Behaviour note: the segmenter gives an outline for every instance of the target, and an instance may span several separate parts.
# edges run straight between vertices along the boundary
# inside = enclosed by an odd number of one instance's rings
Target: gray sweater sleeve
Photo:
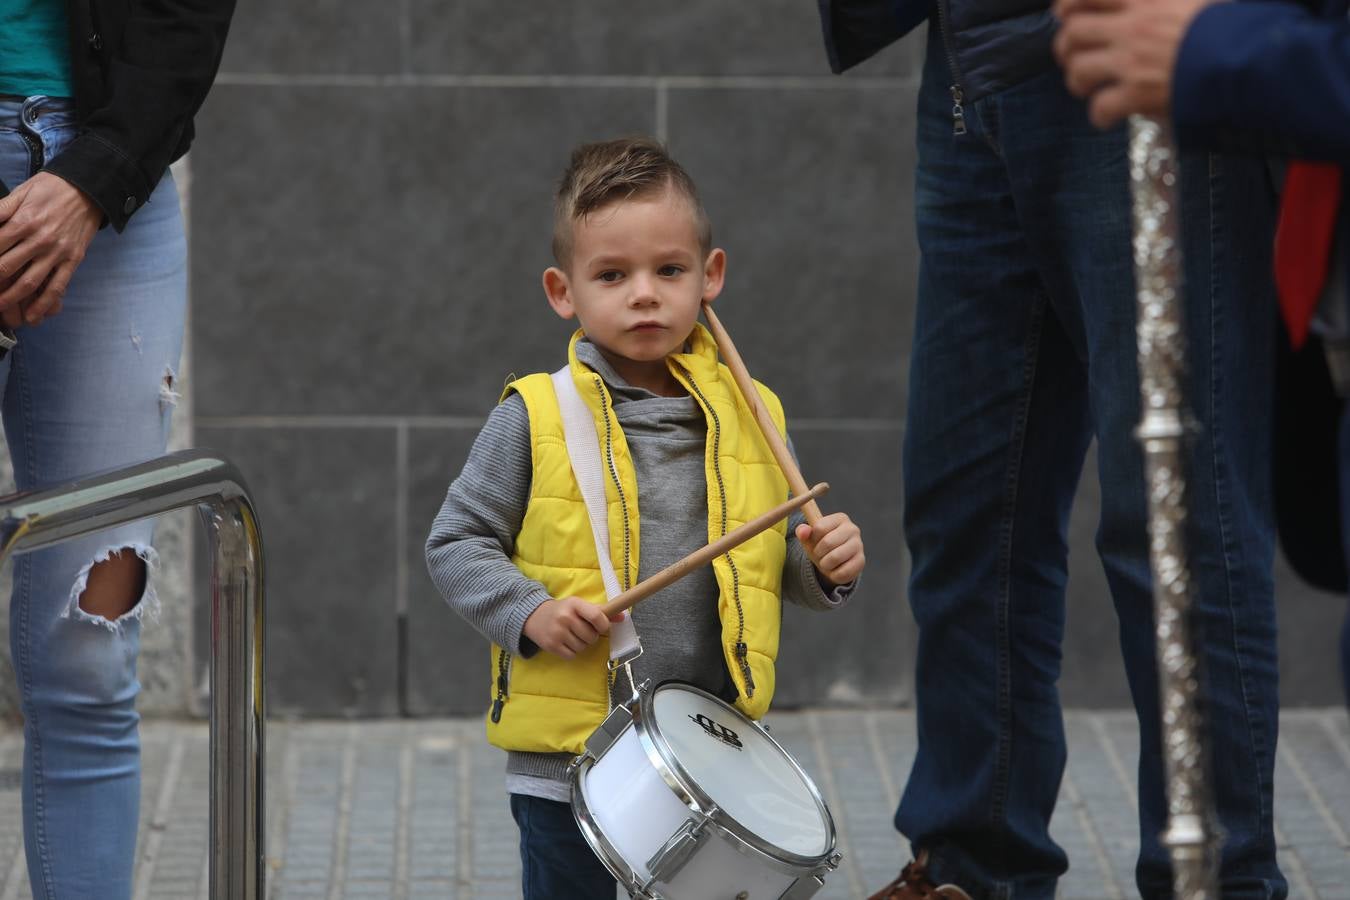
[[[796,528],[805,521],[803,514],[798,510],[790,514],[788,521],[787,549],[782,582],[782,599],[786,602],[816,610],[829,610],[837,608],[848,602],[857,586],[859,579],[845,585],[834,586],[828,583],[818,572],[811,561],[805,547],[795,536]],[[789,436],[787,443],[794,460],[797,456]]]
[[[521,528],[531,488],[532,466],[528,413],[523,400],[514,393],[492,411],[472,447],[462,472],[450,485],[446,499],[435,518],[426,545],[426,561],[431,578],[451,608],[487,638],[515,655],[531,656],[538,649],[521,633],[527,617],[550,596],[542,584],[523,575],[510,559],[515,537]]]

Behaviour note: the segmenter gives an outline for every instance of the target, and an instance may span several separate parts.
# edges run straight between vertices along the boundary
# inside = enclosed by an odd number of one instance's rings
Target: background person
[[[1325,340],[1330,375],[1340,398],[1350,393],[1344,354],[1350,341],[1350,285],[1345,274],[1350,252],[1350,181],[1343,170],[1350,165],[1350,27],[1345,0],[1325,0],[1315,11],[1295,2],[1216,2],[1212,0],[1060,0],[1055,11],[1064,23],[1055,43],[1070,91],[1087,98],[1094,123],[1108,128],[1132,113],[1171,117],[1181,141],[1200,146],[1244,141],[1298,158],[1289,168],[1276,243],[1276,276],[1287,329],[1296,345],[1311,331]],[[1315,513],[1337,473],[1320,465],[1309,489],[1298,493],[1280,527],[1295,567],[1316,583],[1345,590],[1345,569],[1315,559],[1300,567],[1298,549],[1289,542],[1316,543],[1309,526],[1350,539],[1350,530]],[[1339,437],[1341,521],[1350,519],[1350,415],[1342,411]],[[1289,464],[1304,466],[1319,450],[1316,437],[1295,449],[1298,459],[1281,460],[1277,480],[1299,490]],[[1281,390],[1280,403],[1291,405],[1306,418],[1320,412],[1303,408],[1315,386],[1302,379]],[[1350,704],[1350,612],[1341,635],[1341,664],[1346,700]],[[1305,434],[1318,423],[1299,422],[1297,414],[1280,420]],[[1350,542],[1338,549],[1350,559]]]
[[[1125,132],[1094,129],[1084,104],[1067,91],[1053,57],[1051,4],[999,0],[824,0],[820,4],[832,68],[846,70],[928,19],[928,45],[917,105],[916,223],[921,255],[904,450],[905,537],[913,560],[908,596],[919,630],[916,681],[918,749],[894,822],[917,856],[876,898],[947,896],[1052,898],[1069,860],[1048,832],[1065,765],[1066,745],[1059,695],[1070,509],[1088,446],[1095,437],[1102,503],[1097,545],[1117,612],[1120,644],[1140,729],[1138,888],[1144,898],[1171,897],[1170,861],[1159,841],[1166,817],[1143,459],[1134,434],[1140,415]],[[1254,426],[1249,410],[1269,402],[1274,347],[1269,318],[1252,312],[1269,303],[1269,222],[1274,210],[1266,171],[1261,160],[1191,154],[1182,158],[1183,246],[1188,290],[1210,302],[1188,304],[1186,329],[1193,337],[1188,395],[1203,429],[1187,446],[1192,528],[1188,540],[1209,680],[1214,740],[1226,749],[1213,774],[1218,817],[1227,833],[1219,875],[1225,898],[1283,898],[1288,888],[1277,864],[1271,809],[1278,701],[1267,432]]]
[[[17,329],[18,343],[0,362],[4,427],[19,490],[39,489],[163,453],[174,401],[186,303],[186,245],[176,189],[166,166],[186,152],[193,136],[192,121],[219,63],[234,0],[196,2],[18,0],[0,6],[0,180],[10,192],[0,202],[0,319]],[[158,608],[148,571],[154,560],[151,522],[138,522],[16,558],[9,639],[25,722],[23,793],[25,849],[33,895],[42,900],[119,900],[130,896],[140,794],[136,661],[143,618]]]

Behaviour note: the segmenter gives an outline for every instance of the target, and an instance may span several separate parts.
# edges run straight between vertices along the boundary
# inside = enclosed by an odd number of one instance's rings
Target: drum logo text
[[[743,745],[734,731],[713,720],[705,714],[700,713],[699,715],[689,715],[688,717],[702,728],[706,734],[719,740],[725,744],[739,750],[743,749]]]

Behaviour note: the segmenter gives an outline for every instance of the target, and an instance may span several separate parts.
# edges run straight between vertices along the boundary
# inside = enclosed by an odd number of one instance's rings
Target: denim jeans
[[[91,566],[114,550],[131,549],[152,565],[152,522],[140,522],[17,557],[10,613],[11,654],[21,693],[26,737],[23,782],[24,836],[33,895],[40,900],[118,900],[130,897],[140,789],[136,662],[142,619],[158,609],[150,579],[137,605],[115,621],[90,616],[77,605]],[[64,483],[93,471],[139,462],[163,453],[177,390],[174,373],[180,357],[186,302],[186,244],[175,185],[167,174],[121,235],[106,227],[95,236],[63,299],[63,311],[39,326],[18,329],[18,346],[0,362],[4,426],[18,488],[26,490]],[[0,178],[12,191],[75,136],[75,117],[68,102],[36,97],[25,100],[0,99]]]
[[[905,529],[913,561],[909,597],[919,629],[916,684],[919,749],[896,816],[896,827],[929,855],[936,882],[955,882],[977,897],[1051,898],[1068,859],[1047,832],[1067,756],[1058,689],[1065,616],[1068,516],[1089,443],[1096,438],[1102,505],[1096,543],[1117,612],[1120,642],[1141,737],[1138,784],[1141,851],[1135,876],[1144,898],[1170,897],[1170,866],[1158,837],[1166,822],[1142,453],[1132,433],[1140,417],[1125,133],[1096,131],[1053,71],[965,106],[968,133],[955,136],[942,47],[931,42],[918,103],[917,229],[921,258],[904,453]],[[1261,161],[1186,154],[1181,176],[1190,409],[1201,426],[1187,452],[1190,564],[1198,611],[1218,816],[1227,835],[1221,865],[1224,898],[1284,897],[1287,889],[1276,863],[1271,804],[1277,724],[1277,683],[1268,438],[1272,392],[1274,303],[1268,267],[1274,197]]]
[[[519,828],[522,869],[522,900],[612,900],[616,894],[616,881],[596,856],[582,835],[569,804],[513,793],[510,797],[511,812]]]

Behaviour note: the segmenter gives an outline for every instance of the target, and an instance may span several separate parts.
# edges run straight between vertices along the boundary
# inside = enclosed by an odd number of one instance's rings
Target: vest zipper
[[[629,520],[626,499],[614,460],[613,451],[613,434],[608,395],[604,389],[602,380],[597,374],[594,378],[605,426],[605,435],[604,444],[606,465],[619,497],[623,524],[623,568],[622,573],[623,589],[627,590],[631,586],[629,571],[631,546]],[[606,666],[606,691],[607,707],[612,711],[614,707],[614,689],[618,676],[616,671],[612,672]]]
[[[495,724],[500,723],[503,707],[509,696],[509,681],[511,661],[511,655],[503,648],[499,648],[498,663],[498,672],[496,680],[497,693],[491,708],[491,721]]]
[[[597,374],[594,379],[599,398],[605,426],[605,454],[608,471],[615,486],[620,502],[623,525],[623,568],[622,573],[623,589],[627,590],[631,586],[629,573],[631,548],[629,518],[626,500],[613,455],[613,434],[608,396],[603,387],[602,379]]]
[[[720,466],[720,418],[687,368],[681,367],[690,387],[713,421],[713,469],[719,494],[721,511],[720,536],[727,534],[727,508],[725,484]],[[745,615],[739,595],[739,573],[732,555],[729,551],[724,555],[732,572],[732,596],[738,620],[735,654],[745,685],[747,699],[754,696],[755,685],[748,659],[748,647],[744,640],[745,624]]]
[[[949,88],[953,101],[952,113],[953,119],[953,134],[959,136],[967,133],[963,106],[964,92],[961,86],[961,77],[953,47],[948,21],[947,7],[949,0],[938,0],[936,5],[939,30],[953,83]]]

